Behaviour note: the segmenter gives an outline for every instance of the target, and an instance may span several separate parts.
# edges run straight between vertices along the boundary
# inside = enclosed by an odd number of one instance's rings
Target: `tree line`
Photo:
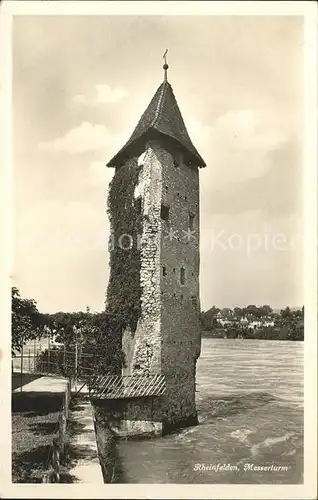
[[[79,335],[82,348],[87,352],[94,355],[96,369],[103,372],[103,365],[115,372],[119,371],[124,361],[124,356],[121,349],[121,339],[122,331],[125,326],[125,318],[105,312],[94,313],[89,310],[76,312],[57,312],[53,314],[46,314],[39,312],[35,299],[22,298],[17,288],[12,286],[12,355],[20,351],[27,341],[45,336],[54,335],[56,340],[66,345],[67,349],[73,349]],[[236,307],[234,309],[226,308],[221,309],[214,306],[208,310],[201,313],[201,323],[204,336],[218,336],[230,338],[252,338],[290,340],[304,340],[304,307],[293,311],[289,306],[276,313],[269,305],[256,306],[252,304],[242,308]],[[272,326],[265,326],[267,322],[256,328],[249,325],[254,321],[262,321],[264,320],[273,322]],[[220,317],[227,321],[222,327],[220,323]],[[247,324],[241,321],[244,317],[248,320]]]
[[[304,307],[297,309],[292,309],[288,306],[278,311],[274,311],[271,306],[267,305],[258,306],[254,305],[249,305],[246,307],[225,308],[221,309],[213,306],[208,310],[201,313],[201,323],[204,337],[215,337],[261,339],[276,340],[304,340]]]
[[[81,351],[94,357],[93,364],[90,357],[86,360],[98,375],[111,372],[119,374],[124,363],[124,357],[121,347],[121,339],[123,323],[123,318],[105,312],[93,313],[87,308],[85,312],[57,312],[52,314],[42,313],[38,310],[36,300],[22,298],[17,287],[12,287],[12,319],[11,348],[13,357],[20,352],[27,341],[43,337],[54,336],[56,341],[65,344],[66,352],[74,352],[75,343],[80,343]],[[63,352],[60,348],[55,350],[60,352],[61,356],[54,356],[62,363]],[[55,353],[51,352],[51,358],[53,358]]]

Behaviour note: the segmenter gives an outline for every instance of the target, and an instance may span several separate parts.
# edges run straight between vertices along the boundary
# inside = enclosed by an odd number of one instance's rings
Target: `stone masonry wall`
[[[166,377],[166,394],[161,398],[144,399],[141,403],[134,401],[125,403],[125,423],[120,424],[121,431],[128,434],[148,432],[150,427],[165,432],[172,428],[195,424],[197,420],[195,401],[195,379],[196,361],[200,353],[201,342],[199,288],[199,176],[197,167],[186,165],[178,152],[170,152],[157,142],[152,141],[146,145],[144,153],[138,163],[142,165],[135,191],[135,199],[140,198],[143,223],[142,235],[140,241],[140,264],[141,314],[134,335],[128,328],[123,337],[123,347],[128,363],[123,374],[136,374],[163,373]],[[164,206],[169,212],[166,221],[161,217]],[[181,283],[181,267],[184,271],[184,284]],[[189,224],[193,225],[190,232]]]
[[[162,222],[161,245],[161,305],[162,363],[162,371],[166,376],[167,391],[165,400],[164,419],[167,427],[190,424],[196,422],[195,391],[195,379],[196,361],[200,353],[201,345],[199,286],[199,175],[198,168],[189,166],[184,163],[182,155],[177,153],[173,155],[163,150],[160,153],[162,166],[162,203],[169,208],[169,219]],[[181,281],[181,268],[184,268],[184,285]],[[190,228],[190,214],[192,219]]]
[[[142,235],[139,242],[140,248],[140,275],[141,297],[141,313],[134,336],[128,329],[124,334],[122,345],[127,361],[127,368],[123,370],[123,375],[161,373],[161,364],[162,360],[161,351],[161,304],[160,281],[160,255],[161,223],[160,219],[162,180],[162,168],[157,156],[156,147],[152,144],[148,144],[143,155],[139,160],[140,170],[138,181],[135,191],[135,199],[140,198],[143,217]],[[162,433],[162,421],[161,402],[154,398],[148,398],[141,401],[128,401],[125,406],[125,412],[117,430],[118,435],[155,434]]]
[[[160,327],[161,315],[160,290],[160,237],[161,231],[160,216],[162,181],[162,169],[153,145],[148,143],[143,159],[135,194],[136,198],[140,197],[143,216],[143,229],[140,241],[140,255],[141,265],[140,274],[141,296],[141,315],[134,338],[134,353],[132,357],[131,371],[138,374],[161,373],[161,331]]]

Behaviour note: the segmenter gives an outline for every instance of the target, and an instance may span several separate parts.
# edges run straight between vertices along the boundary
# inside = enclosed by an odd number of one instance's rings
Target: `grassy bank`
[[[12,393],[12,481],[16,483],[41,483],[43,478],[51,469],[53,447],[52,446],[54,438],[59,439],[59,432],[60,424],[59,419],[63,403],[61,394],[53,394],[39,395],[35,396],[31,393],[23,392]],[[66,462],[66,457],[61,457],[61,480],[64,476],[67,469]]]
[[[50,455],[53,438],[57,436],[58,430],[58,422],[59,412],[43,413],[32,411],[23,411],[12,413],[12,482],[23,483],[40,483],[49,466]]]

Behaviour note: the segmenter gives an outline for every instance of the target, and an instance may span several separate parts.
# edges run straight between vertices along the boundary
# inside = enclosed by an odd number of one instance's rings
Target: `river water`
[[[203,339],[201,355],[197,367],[197,407],[200,425],[160,438],[141,441],[123,441],[118,444],[118,453],[123,469],[122,483],[160,483],[271,484],[298,484],[303,482],[303,342],[235,339]],[[260,467],[273,465],[281,470],[255,470]],[[229,463],[233,470],[220,470],[224,464],[228,468]]]

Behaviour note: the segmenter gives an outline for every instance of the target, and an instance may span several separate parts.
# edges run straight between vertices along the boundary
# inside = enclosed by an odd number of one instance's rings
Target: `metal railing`
[[[15,376],[13,390],[19,390],[23,393],[23,386],[33,380],[32,375],[42,376],[49,375],[61,376],[70,379],[70,385],[76,394],[86,386],[89,391],[90,397],[96,399],[121,399],[163,395],[166,389],[165,376],[161,374],[120,375],[106,374],[96,376],[96,365],[100,361],[99,357],[91,353],[84,352],[78,344],[68,345],[63,344],[52,348],[49,341],[46,348],[42,348],[41,343],[34,342],[33,349],[25,348],[12,359],[12,371]]]
[[[131,375],[124,376],[110,375],[100,376],[93,379],[90,383],[90,394],[92,398],[105,399],[118,399],[135,398],[149,396],[160,396],[164,394],[165,390],[165,377],[161,374],[153,374],[149,375]]]
[[[78,379],[87,379],[88,375],[93,372],[93,368],[87,366],[94,355],[92,354],[83,352],[77,345],[67,346],[63,344],[57,347],[52,345],[48,342],[44,344],[38,341],[33,341],[32,347],[25,347],[21,349],[20,353],[16,353],[12,360],[12,372],[14,379],[13,390],[19,388],[23,392],[23,386],[31,380],[33,375],[55,375],[73,379],[76,385]]]

